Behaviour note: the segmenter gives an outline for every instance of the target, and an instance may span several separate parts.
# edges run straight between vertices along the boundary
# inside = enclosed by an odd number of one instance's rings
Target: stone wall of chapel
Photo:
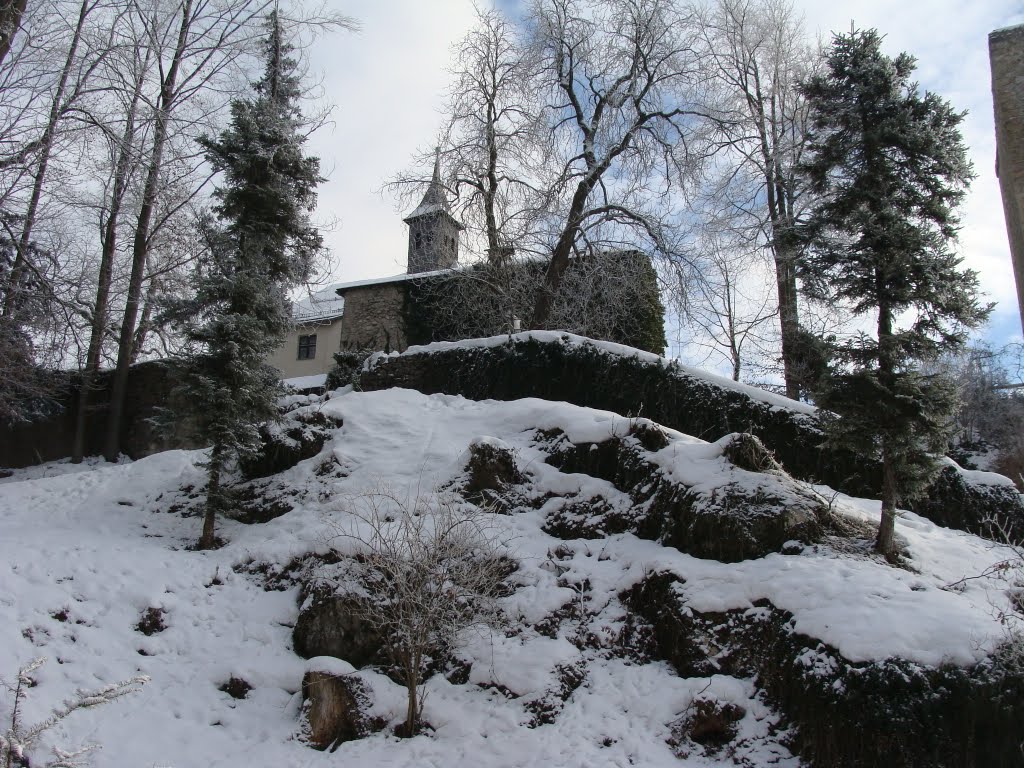
[[[368,350],[403,351],[408,345],[404,323],[405,288],[403,284],[391,283],[350,288],[344,292],[345,309],[341,325],[340,349],[349,351]]]

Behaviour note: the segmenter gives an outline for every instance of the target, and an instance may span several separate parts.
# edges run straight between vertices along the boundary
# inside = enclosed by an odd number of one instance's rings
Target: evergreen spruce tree
[[[307,279],[323,243],[308,218],[316,199],[315,189],[320,180],[318,159],[304,156],[299,81],[276,12],[269,15],[265,73],[249,98],[232,102],[230,126],[217,137],[203,140],[207,160],[224,178],[214,195],[217,202],[203,226],[209,256],[197,272],[197,297],[185,331],[197,354],[189,362],[185,390],[199,412],[203,436],[212,444],[208,465],[207,506],[199,548],[214,547],[216,514],[226,511],[228,499],[223,486],[223,474],[229,463],[260,448],[259,424],[278,417],[276,402],[281,390],[277,371],[263,361],[282,343],[290,324],[289,289]]]
[[[875,549],[892,559],[896,505],[921,493],[937,467],[933,451],[942,449],[954,404],[952,389],[941,378],[921,373],[920,363],[965,343],[967,330],[983,322],[990,309],[979,305],[976,274],[963,270],[952,248],[958,228],[956,210],[973,175],[959,128],[963,115],[934,93],[921,94],[910,78],[916,61],[905,53],[891,59],[880,52],[881,37],[875,29],[834,36],[825,71],[801,86],[813,113],[810,158],[801,171],[818,197],[801,228],[808,249],[799,271],[808,295],[821,301],[847,303],[856,315],[874,323],[874,332],[830,341],[831,358],[816,395],[818,404],[836,416],[826,421],[829,440],[882,459],[882,512]]]

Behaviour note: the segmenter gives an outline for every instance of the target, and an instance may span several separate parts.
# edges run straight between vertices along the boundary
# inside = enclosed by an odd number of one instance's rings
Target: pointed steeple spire
[[[419,205],[405,220],[407,222],[411,219],[424,215],[443,211],[450,212],[450,207],[445,189],[441,181],[440,166],[440,148],[435,148],[435,162],[431,181]]]
[[[418,207],[403,220],[409,225],[408,273],[412,274],[455,267],[458,258],[459,234],[465,227],[452,216],[445,188],[441,181],[440,160],[440,150],[436,149],[432,179]]]

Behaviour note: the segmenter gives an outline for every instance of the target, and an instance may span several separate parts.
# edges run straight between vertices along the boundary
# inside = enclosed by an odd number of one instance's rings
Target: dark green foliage
[[[959,269],[960,260],[950,247],[959,226],[955,211],[973,174],[958,127],[964,117],[932,92],[921,95],[910,79],[915,62],[907,53],[891,59],[881,53],[881,36],[873,30],[834,36],[825,72],[801,85],[811,111],[810,156],[801,171],[816,199],[801,229],[807,251],[798,271],[808,295],[820,301],[846,304],[856,316],[878,321],[873,336],[862,333],[829,343],[829,368],[816,387],[815,401],[840,417],[825,422],[830,441],[869,456],[879,455],[883,463],[882,518],[877,547],[888,556],[893,552],[892,529],[896,503],[919,496],[937,467],[929,454],[942,447],[955,403],[951,388],[938,377],[920,374],[918,365],[965,343],[967,330],[983,321],[989,311],[978,304],[976,275]]]
[[[308,278],[322,239],[307,218],[316,201],[315,189],[320,180],[318,159],[303,156],[299,81],[275,11],[269,16],[265,75],[254,86],[254,96],[233,101],[231,125],[217,137],[203,140],[208,162],[223,178],[215,192],[215,219],[202,223],[209,254],[196,271],[197,294],[186,330],[188,340],[204,354],[192,358],[185,387],[202,414],[202,434],[211,444],[207,515],[200,547],[212,547],[214,515],[229,503],[220,483],[221,471],[232,458],[253,456],[261,447],[259,424],[277,418],[276,402],[281,390],[276,370],[263,361],[282,342],[291,322],[287,290]]]
[[[325,390],[331,391],[354,383],[367,358],[373,353],[369,349],[360,351],[345,351],[334,353],[335,364],[329,372],[325,384]]]
[[[31,243],[25,250],[21,266],[16,265],[18,245],[6,237],[0,236],[0,304],[3,310],[0,314],[0,422],[14,423],[45,418],[57,408],[56,400],[59,396],[59,377],[37,365],[37,356],[32,337],[34,329],[46,322],[53,299],[53,289],[36,269],[25,269],[25,264],[45,264],[54,258]],[[0,211],[0,226],[9,228],[19,222]]]
[[[519,260],[497,264],[481,263],[457,271],[424,277],[406,284],[405,323],[410,345],[488,336],[514,331],[516,318],[524,323],[531,313],[536,296],[543,282],[546,264],[538,260]],[[545,327],[618,343],[661,354],[666,346],[664,331],[664,308],[661,302],[656,274],[647,256],[639,251],[608,251],[579,258],[571,264]]]

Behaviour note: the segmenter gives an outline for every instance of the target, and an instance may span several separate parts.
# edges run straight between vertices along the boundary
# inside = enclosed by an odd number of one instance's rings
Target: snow
[[[344,314],[344,298],[338,295],[336,290],[337,286],[330,286],[315,292],[311,293],[306,297],[294,302],[292,306],[292,316],[294,321],[299,324],[307,324],[332,320]]]
[[[348,290],[348,289],[421,279],[443,274],[454,270],[448,269],[443,269],[424,272],[412,273],[401,273],[396,275],[376,278],[372,278],[335,284],[330,289],[336,292]]]
[[[443,204],[431,202],[423,202],[415,210],[406,217],[406,220],[412,219],[430,214],[445,212],[446,210]]]
[[[534,340],[543,343],[564,344],[571,347],[590,346],[612,355],[634,358],[641,362],[665,367],[672,365],[674,371],[706,381],[713,385],[740,393],[754,400],[774,407],[801,414],[815,415],[816,407],[797,401],[696,368],[684,365],[656,354],[613,342],[592,339],[561,331],[527,331],[519,333],[450,342],[439,342],[409,347],[403,352],[377,353],[369,360],[370,364],[381,358],[434,353],[462,348],[491,348],[510,343]]]
[[[962,468],[959,464],[949,457],[942,457],[941,462],[945,465],[951,466],[959,472],[967,483],[974,485],[1004,486],[1015,487],[1014,482],[1005,476],[994,472],[978,470],[970,470]]]
[[[404,714],[405,690],[380,674],[325,657],[305,661],[291,651],[291,633],[298,611],[296,588],[264,590],[259,573],[276,574],[301,554],[328,551],[331,533],[359,495],[385,484],[400,494],[414,494],[462,476],[467,447],[474,441],[508,448],[538,494],[568,492],[615,499],[615,488],[593,477],[564,474],[544,462],[534,430],[560,428],[576,443],[624,435],[636,421],[603,411],[534,399],[482,402],[399,389],[363,393],[345,389],[312,406],[344,421],[321,453],[274,478],[289,485],[294,511],[261,526],[219,521],[227,546],[212,552],[191,552],[200,521],[169,510],[204,483],[203,452],[170,451],[132,463],[57,464],[19,471],[0,485],[0,676],[10,681],[18,666],[42,654],[49,657],[27,699],[27,720],[40,720],[75,691],[144,674],[152,679],[139,694],[69,716],[46,739],[67,749],[94,741],[106,747],[92,758],[98,768],[117,766],[501,766],[706,766],[734,764],[726,755],[677,757],[667,743],[673,725],[699,695],[744,706],[737,751],[751,765],[798,766],[774,728],[777,718],[756,695],[751,682],[730,677],[680,678],[664,663],[640,664],[581,651],[570,639],[583,611],[596,634],[611,643],[624,617],[615,596],[653,572],[667,570],[684,579],[678,595],[694,611],[749,609],[761,598],[792,614],[793,630],[822,640],[853,662],[900,656],[924,664],[970,664],[983,657],[1004,634],[993,612],[1007,603],[1000,582],[974,578],[951,590],[946,586],[979,572],[1008,554],[991,543],[906,513],[897,520],[897,535],[906,541],[911,569],[894,568],[869,557],[844,555],[824,546],[732,564],[698,559],[628,534],[587,541],[559,541],[540,531],[541,510],[494,517],[520,567],[504,607],[516,631],[466,635],[458,654],[472,665],[470,682],[456,685],[437,675],[427,683],[424,715],[435,731],[404,741],[384,732],[340,746],[336,754],[315,752],[297,740],[301,680],[308,669],[359,676],[374,703],[372,713],[396,725]],[[723,462],[720,447],[669,430],[670,444],[652,457],[664,473],[706,483],[762,481]],[[530,705],[558,688],[557,668],[585,662],[587,675],[551,724],[530,728]],[[878,503],[818,489],[840,513],[856,520],[878,520]],[[147,637],[135,629],[144,610],[162,608],[167,629]],[[532,626],[558,609],[570,616],[551,638]],[[254,689],[240,701],[217,689],[232,676],[245,679]],[[316,473],[328,456],[339,462],[344,476]],[[0,720],[7,716],[9,702],[0,696]]]
[[[296,390],[304,390],[319,387],[325,387],[328,374],[323,374],[319,374],[289,378],[282,381],[285,385]]]

